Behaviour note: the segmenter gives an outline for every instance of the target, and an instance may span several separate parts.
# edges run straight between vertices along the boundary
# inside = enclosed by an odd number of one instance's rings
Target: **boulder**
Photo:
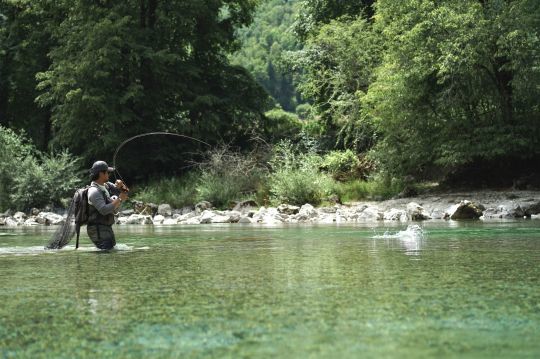
[[[123,216],[129,216],[135,213],[136,212],[132,209],[126,209],[128,210],[124,210],[119,213]]]
[[[180,215],[181,216],[192,212],[196,209],[195,208],[194,206],[185,206],[181,208],[173,210],[173,215],[176,214]]]
[[[34,218],[29,218],[25,220],[23,224],[25,226],[33,226],[38,225],[40,224],[36,222]]]
[[[200,224],[200,218],[198,216],[187,219],[186,221],[182,222],[182,224],[191,225],[196,225]]]
[[[224,212],[220,212],[209,210],[205,210],[201,215],[199,219],[201,224],[218,223],[229,223],[231,222],[231,218],[230,216],[223,213]]]
[[[523,207],[524,215],[529,216],[540,213],[540,202],[536,201],[530,201],[529,203],[525,204],[523,204]]]
[[[14,219],[22,223],[27,218],[26,213],[18,211],[20,212],[16,212],[13,216]]]
[[[245,200],[247,201],[242,201],[237,203],[233,208],[233,211],[244,213],[253,209],[259,207],[257,203],[253,200]]]
[[[292,205],[286,204],[282,204],[277,207],[277,211],[284,214],[291,215],[299,213],[300,207]]]
[[[467,200],[464,200],[451,207],[448,211],[449,218],[453,220],[472,219],[479,219],[482,215],[482,211],[479,205],[476,204]]]
[[[172,215],[172,209],[170,205],[168,204],[160,204],[158,207],[157,213],[165,217],[171,217]]]
[[[414,202],[409,202],[411,203],[408,203],[406,208],[408,217],[409,218],[414,221],[431,219],[431,216],[427,214],[423,207],[418,204]]]
[[[334,206],[332,207],[322,207],[318,208],[318,212],[320,213],[327,214],[331,214],[336,213],[336,212],[339,207],[340,206]]]
[[[140,201],[132,200],[133,205],[133,209],[136,215],[137,214],[153,216],[156,215],[157,211],[158,211],[158,207],[156,204],[152,203],[144,203]]]
[[[381,212],[378,208],[374,207],[366,207],[362,212],[358,213],[358,218],[359,220],[370,221],[376,221],[383,220],[384,218],[384,213]]]
[[[132,214],[125,220],[125,224],[153,224],[152,219],[150,215],[134,214]]]
[[[177,219],[170,218],[166,218],[162,223],[164,225],[174,225],[178,224],[178,223]]]
[[[5,224],[5,226],[18,226],[20,223],[12,217],[7,217],[4,222]]]
[[[35,218],[36,222],[40,224],[51,225],[59,225],[64,223],[65,219],[63,216],[50,212],[40,212]]]
[[[506,219],[519,218],[524,217],[525,213],[518,204],[513,203],[511,204],[500,205],[495,208],[491,207],[483,211],[482,219]]]
[[[200,216],[194,211],[183,214],[177,218],[178,223],[186,221],[192,218]]]
[[[242,215],[239,211],[234,211],[234,210],[232,211],[228,211],[227,214],[229,217],[230,224],[231,223],[237,223],[241,219]]]
[[[310,204],[304,204],[300,209],[298,212],[298,216],[304,217],[308,219],[310,219],[314,218],[318,216],[318,213],[316,209]]]
[[[433,219],[446,219],[448,215],[444,210],[439,209],[435,209],[431,211],[430,216]]]
[[[383,218],[384,220],[403,221],[407,221],[407,213],[405,210],[395,209],[397,208],[393,208],[383,214]]]
[[[165,218],[163,215],[159,214],[153,217],[153,223],[156,224],[162,224],[164,222]]]
[[[212,208],[212,204],[210,202],[206,201],[201,201],[195,205],[195,211],[200,214],[206,210],[210,210]]]
[[[241,217],[238,222],[238,223],[243,224],[249,224],[253,223],[251,218],[247,217]]]

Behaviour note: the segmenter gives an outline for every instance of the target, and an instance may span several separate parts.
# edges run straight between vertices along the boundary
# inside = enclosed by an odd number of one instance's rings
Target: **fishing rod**
[[[133,140],[138,138],[157,135],[161,135],[174,136],[195,141],[205,145],[211,148],[211,145],[199,139],[186,135],[167,132],[160,131],[156,132],[150,132],[136,135],[129,138],[122,142],[116,149],[113,156],[113,160],[112,165],[115,170],[115,174],[118,174],[118,177],[124,182],[123,178],[117,168],[116,163],[116,158],[118,153],[123,146]]]

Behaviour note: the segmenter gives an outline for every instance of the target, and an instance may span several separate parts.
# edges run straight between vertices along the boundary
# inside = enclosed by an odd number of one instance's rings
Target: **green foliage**
[[[540,93],[540,54],[538,50],[540,27],[540,2],[527,0],[511,2],[494,0],[481,2],[448,0],[435,3],[431,1],[400,2],[381,0],[377,2],[377,11],[375,25],[385,37],[386,49],[383,63],[377,70],[376,80],[370,87],[365,100],[376,123],[382,139],[372,153],[385,170],[396,175],[410,174],[429,177],[431,173],[443,173],[472,162],[494,160],[508,156],[532,157],[540,154],[538,145],[540,112],[536,104]]]
[[[362,17],[357,17],[331,21],[327,24],[320,27],[319,31],[308,39],[303,50],[292,54],[291,61],[295,67],[301,69],[303,74],[299,88],[305,97],[312,99],[314,112],[318,115],[318,120],[324,128],[325,135],[332,141],[327,147],[351,147],[358,151],[364,151],[373,145],[375,137],[371,119],[364,110],[365,106],[363,99],[373,79],[375,66],[379,65],[382,47],[379,34],[372,29],[372,25]]]
[[[312,118],[312,107],[310,104],[304,103],[305,104],[301,104],[296,107],[295,112],[300,120],[308,120]]]
[[[165,203],[169,204],[174,208],[179,208],[193,205],[197,200],[197,193],[196,189],[197,173],[194,171],[188,173],[181,177],[172,177],[153,181],[139,189],[134,189],[134,194],[133,198],[143,202],[160,204]]]
[[[14,184],[11,200],[17,209],[28,209],[33,207],[42,208],[46,205],[60,206],[64,204],[63,200],[72,196],[75,188],[82,185],[80,180],[79,161],[67,152],[63,152],[49,155],[43,154],[36,158],[30,156],[25,158],[20,165],[17,175],[13,180]]]
[[[321,168],[331,174],[334,179],[343,181],[345,180],[354,178],[356,176],[357,170],[360,164],[358,157],[354,152],[349,149],[344,151],[332,151],[324,156],[321,166]]]
[[[282,141],[275,146],[273,156],[270,162],[271,168],[271,172],[268,178],[268,183],[271,201],[275,204],[285,203],[290,204],[301,205],[308,203],[316,206],[333,194],[335,189],[335,182],[326,174],[320,172],[319,168],[323,159],[313,151],[305,151],[299,152],[297,147],[295,148],[290,141]]]
[[[252,133],[265,128],[263,113],[269,106],[268,96],[245,69],[230,65],[226,55],[236,49],[235,30],[250,23],[257,0],[220,0],[171,2],[150,0],[106,1],[62,0],[53,2],[48,0],[22,1],[7,0],[0,2],[0,13],[4,14],[0,27],[0,123],[13,128],[28,128],[28,132],[41,148],[66,148],[90,161],[99,158],[107,159],[119,143],[130,136],[150,131],[180,132],[214,143],[225,141],[245,146]],[[198,150],[190,143],[176,143],[174,150],[162,147],[160,153],[150,152],[151,146],[132,147],[128,165],[137,176],[161,171],[172,162],[183,163],[186,151]],[[143,156],[153,157],[155,161],[144,167]]]
[[[353,180],[341,183],[338,183],[337,192],[343,202],[348,202],[362,200],[386,200],[394,197],[404,189],[404,185],[402,181],[396,178],[392,179],[385,178],[384,176],[377,176],[367,181],[365,180]]]
[[[295,25],[295,31],[298,37],[304,40],[311,35],[317,33],[320,26],[328,23],[333,20],[343,17],[354,17],[361,15],[368,19],[373,15],[373,4],[376,0],[302,0],[300,4],[303,11],[299,13]]]
[[[265,113],[269,123],[267,127],[267,133],[265,137],[272,143],[275,143],[282,139],[289,138],[289,139],[298,137],[302,129],[302,124],[297,115],[285,111],[280,108],[276,108]]]
[[[298,0],[263,0],[256,11],[253,22],[249,27],[238,30],[239,41],[242,45],[241,49],[229,57],[232,63],[240,65],[246,68],[284,110],[292,112],[297,104],[301,100],[299,94],[296,90],[294,80],[290,70],[284,64],[283,57],[286,52],[301,49],[291,29],[294,20],[300,9]]]
[[[227,147],[220,147],[208,153],[207,160],[199,165],[200,174],[196,183],[197,199],[211,202],[214,206],[224,208],[234,201],[242,200],[254,195],[264,175],[264,170],[257,164],[256,157],[251,154],[243,154],[233,151]]]
[[[75,188],[80,184],[79,160],[65,151],[55,154],[43,154],[33,148],[22,135],[17,135],[14,131],[0,127],[0,210],[9,208],[23,210],[33,207],[42,207],[49,204],[60,205],[63,199],[72,195]]]

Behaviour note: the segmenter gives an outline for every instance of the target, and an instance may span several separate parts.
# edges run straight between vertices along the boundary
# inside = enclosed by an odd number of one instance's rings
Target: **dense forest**
[[[0,0],[0,208],[11,206],[26,207],[47,203],[47,190],[38,196],[27,193],[29,188],[45,187],[60,180],[66,187],[55,196],[61,198],[95,159],[110,160],[117,145],[131,136],[150,131],[164,131],[184,134],[207,141],[213,148],[210,152],[196,143],[157,138],[129,145],[119,160],[128,178],[149,185],[140,192],[149,200],[163,192],[155,188],[183,189],[185,202],[209,198],[221,191],[220,203],[253,196],[260,200],[321,202],[334,193],[351,199],[377,189],[387,194],[424,181],[438,181],[452,185],[535,186],[540,154],[540,2],[533,0],[377,0],[200,0],[173,2],[156,0],[98,1]],[[315,186],[308,195],[299,190]]]

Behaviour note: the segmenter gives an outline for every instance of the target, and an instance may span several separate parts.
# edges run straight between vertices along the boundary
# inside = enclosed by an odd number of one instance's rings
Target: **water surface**
[[[257,227],[236,225],[214,225],[164,227],[138,226],[116,227],[119,250],[106,253],[94,250],[85,234],[82,238],[82,248],[76,251],[71,246],[60,251],[41,250],[55,229],[51,227],[0,229],[0,357],[106,358],[189,357],[435,357],[540,357],[540,221],[509,222],[435,222],[422,225],[423,232],[406,231],[407,224],[379,225]]]

